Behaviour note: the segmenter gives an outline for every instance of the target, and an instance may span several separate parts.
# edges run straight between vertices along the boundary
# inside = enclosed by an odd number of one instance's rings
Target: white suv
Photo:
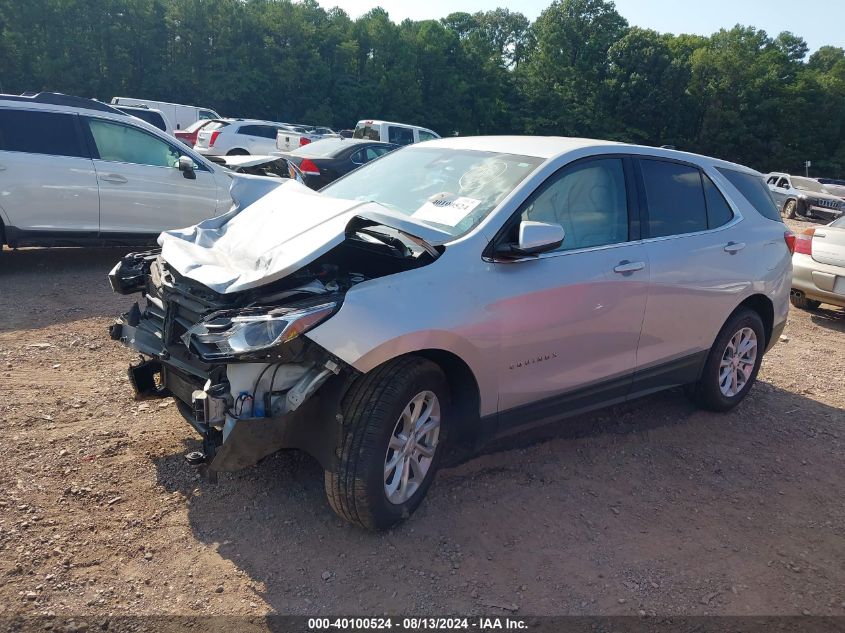
[[[230,189],[232,173],[211,163],[155,127],[98,101],[52,93],[41,93],[34,96],[0,95],[0,186],[4,194],[0,200],[0,242],[13,247],[115,243],[149,243],[162,231],[216,216],[231,207]]]
[[[203,127],[198,134],[194,149],[204,155],[209,156],[244,155],[269,155],[277,151],[276,144],[278,130],[289,130],[288,126],[284,123],[247,119],[218,119]]]

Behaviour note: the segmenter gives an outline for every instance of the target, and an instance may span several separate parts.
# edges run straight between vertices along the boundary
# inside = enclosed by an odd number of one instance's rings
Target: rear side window
[[[380,137],[379,130],[371,126],[367,125],[368,126],[359,126],[355,129],[353,134],[353,138],[358,139],[363,139],[379,141]]]
[[[647,199],[648,215],[648,237],[659,237],[697,232],[708,229],[707,212],[700,172],[696,168],[681,164],[657,160],[644,159],[640,161]]]
[[[0,109],[0,151],[8,151],[74,157],[88,157],[82,145],[76,126],[75,115],[35,111],[4,109]]]
[[[724,197],[713,182],[707,175],[702,173],[701,175],[704,188],[707,211],[708,228],[712,229],[717,228],[726,224],[733,218],[733,212]]]
[[[782,219],[770,191],[760,176],[725,168],[716,168],[721,173],[761,215],[771,220],[782,222]]]
[[[414,143],[413,129],[396,126],[388,126],[388,142],[402,145],[406,145]]]

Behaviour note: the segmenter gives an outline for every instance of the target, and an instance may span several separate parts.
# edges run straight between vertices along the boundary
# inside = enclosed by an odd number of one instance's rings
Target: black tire
[[[229,151],[226,155],[229,156],[236,156],[249,155],[249,152],[243,149],[237,149],[237,148]]]
[[[421,503],[433,479],[441,458],[448,433],[450,395],[447,381],[441,369],[435,364],[421,357],[407,356],[386,363],[358,379],[350,388],[342,401],[343,427],[337,453],[340,460],[335,471],[326,471],[324,481],[329,504],[340,517],[356,525],[373,530],[386,529],[408,518]],[[402,412],[414,397],[424,391],[434,392],[440,404],[440,434],[427,472],[414,493],[403,503],[395,504],[389,500],[385,488],[385,462],[390,441]]]
[[[794,307],[804,310],[811,311],[817,310],[822,305],[820,301],[808,299],[803,293],[799,295],[791,294],[790,297],[790,301]]]
[[[795,200],[788,200],[784,205],[783,210],[783,214],[786,218],[791,219],[795,219],[796,215],[797,204]]]
[[[732,315],[719,333],[708,355],[700,380],[687,388],[686,393],[701,407],[712,411],[725,412],[737,406],[746,396],[756,380],[766,345],[765,332],[760,316],[753,310],[742,308]],[[757,343],[756,356],[752,371],[745,384],[734,396],[725,396],[720,388],[720,364],[731,339],[744,328],[750,328],[755,334]]]

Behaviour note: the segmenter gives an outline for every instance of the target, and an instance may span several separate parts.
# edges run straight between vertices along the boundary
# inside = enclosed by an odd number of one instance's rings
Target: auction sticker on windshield
[[[475,209],[482,202],[477,199],[459,196],[445,191],[432,196],[418,209],[411,215],[416,219],[437,223],[450,226],[455,226]]]

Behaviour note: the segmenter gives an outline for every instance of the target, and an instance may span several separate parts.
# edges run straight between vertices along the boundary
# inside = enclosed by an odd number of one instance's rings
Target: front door
[[[109,120],[86,118],[96,152],[94,163],[99,187],[100,207],[100,232],[103,237],[126,235],[156,235],[162,231],[191,225],[215,215],[218,203],[218,187],[213,174],[203,166],[196,164],[195,178],[187,178],[177,167],[179,157],[185,153],[176,142],[170,143],[141,129]]]
[[[637,240],[638,225],[628,220],[636,215],[636,207],[629,204],[626,182],[633,182],[629,158],[604,157],[581,161],[565,167],[547,180],[511,220],[516,228],[521,220],[561,224],[566,236],[558,250],[520,261],[495,263],[500,299],[492,304],[501,342],[499,369],[500,395],[499,401],[500,425],[504,428],[558,415],[563,407],[570,411],[624,399],[634,370],[649,281],[649,266],[644,247]]]

